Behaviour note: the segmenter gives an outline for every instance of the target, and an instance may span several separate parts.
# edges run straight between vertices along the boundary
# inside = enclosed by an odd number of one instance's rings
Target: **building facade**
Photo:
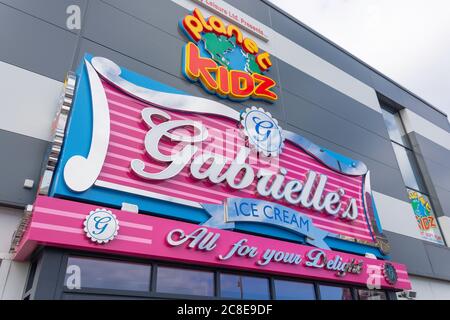
[[[73,0],[36,2],[0,0],[0,38],[5,45],[0,52],[1,84],[0,153],[0,299],[152,299],[157,298],[262,299],[450,299],[450,127],[447,115],[321,36],[267,1],[173,0],[169,1]]]

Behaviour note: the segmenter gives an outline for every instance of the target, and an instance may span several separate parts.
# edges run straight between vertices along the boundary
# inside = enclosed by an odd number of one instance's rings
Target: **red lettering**
[[[228,72],[227,68],[220,66],[218,69],[217,75],[216,80],[217,78],[218,87],[217,91],[220,96],[227,97],[230,92],[230,84]]]
[[[217,64],[211,59],[205,58],[200,56],[200,52],[197,46],[194,43],[190,42],[185,46],[184,54],[185,54],[184,72],[190,80],[195,81],[199,79],[206,88],[211,91],[214,91],[218,88],[217,83],[211,73],[215,73],[217,70]]]
[[[266,52],[259,54],[256,58],[256,62],[263,72],[264,71],[265,71],[272,66],[271,60],[270,59],[270,55]]]
[[[240,100],[250,97],[252,95],[254,88],[254,84],[253,79],[251,75],[245,72],[236,70],[230,70],[230,75],[231,89],[230,96],[235,99]]]
[[[263,75],[262,75],[255,73],[251,76],[253,76],[255,87],[253,94],[253,97],[273,101],[277,100],[277,94],[269,90],[272,88],[276,85],[276,82],[272,79]]]

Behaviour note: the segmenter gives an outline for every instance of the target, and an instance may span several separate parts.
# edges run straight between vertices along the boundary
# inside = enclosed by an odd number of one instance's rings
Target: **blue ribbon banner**
[[[223,205],[207,204],[202,204],[202,206],[211,217],[201,225],[222,229],[233,229],[236,222],[250,222],[267,224],[286,229],[300,235],[305,236],[305,241],[310,244],[319,248],[326,249],[330,249],[324,240],[329,233],[314,226],[312,220],[308,217],[296,211],[284,206],[270,202],[248,198],[228,198]]]

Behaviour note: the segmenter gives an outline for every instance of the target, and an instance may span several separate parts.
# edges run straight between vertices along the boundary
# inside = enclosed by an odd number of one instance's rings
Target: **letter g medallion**
[[[84,222],[84,229],[86,236],[94,242],[101,244],[107,243],[112,240],[117,236],[119,228],[119,222],[114,214],[110,210],[104,209],[97,209],[91,212],[86,218]]]

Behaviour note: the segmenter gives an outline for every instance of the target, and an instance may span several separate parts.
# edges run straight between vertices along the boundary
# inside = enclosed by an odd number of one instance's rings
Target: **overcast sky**
[[[450,0],[270,0],[275,4],[318,32],[435,106],[450,116]]]

